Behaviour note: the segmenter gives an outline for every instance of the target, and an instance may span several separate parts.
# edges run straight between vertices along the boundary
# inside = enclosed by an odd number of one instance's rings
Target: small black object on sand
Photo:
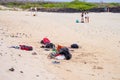
[[[15,69],[13,68],[11,68],[8,70],[13,72]]]

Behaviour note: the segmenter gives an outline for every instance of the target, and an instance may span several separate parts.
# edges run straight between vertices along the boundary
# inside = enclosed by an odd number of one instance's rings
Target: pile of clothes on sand
[[[46,37],[42,39],[40,43],[42,44],[41,48],[48,48],[52,49],[52,51],[48,56],[49,59],[53,59],[62,60],[70,60],[72,58],[72,54],[70,53],[69,48],[64,46],[59,45],[58,44],[56,48],[55,44],[51,43],[51,41],[47,38]],[[76,48],[76,49],[80,47],[76,44],[71,44],[71,48]]]
[[[50,51],[48,50],[52,49],[52,51],[47,57],[48,59],[52,59],[63,60],[70,60],[72,58],[72,54],[70,52],[69,48],[61,45],[54,46],[56,45],[54,44],[46,37],[42,39],[40,43],[41,43],[42,47],[41,45],[41,48],[45,48],[46,51]],[[8,48],[13,48],[27,51],[32,51],[33,49],[33,47],[32,46],[24,45],[20,45],[16,46],[12,46]],[[75,48],[75,49],[79,48],[78,44],[71,44],[70,48]]]

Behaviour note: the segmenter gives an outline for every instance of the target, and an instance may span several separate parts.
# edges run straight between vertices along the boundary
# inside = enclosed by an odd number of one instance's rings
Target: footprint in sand
[[[20,71],[20,73],[23,73],[23,71]]]
[[[93,66],[93,69],[103,69],[103,67],[99,66]]]
[[[71,72],[73,71],[67,69],[66,71]]]
[[[39,75],[36,75],[36,77],[39,77]]]
[[[120,43],[120,41],[117,42]]]
[[[2,55],[2,53],[0,53],[1,57]]]

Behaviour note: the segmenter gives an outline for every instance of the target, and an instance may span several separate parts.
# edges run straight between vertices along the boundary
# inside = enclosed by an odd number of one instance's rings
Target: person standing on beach
[[[104,10],[104,12],[109,12],[109,7],[105,7]]]
[[[85,18],[84,16],[85,19],[85,22],[87,22],[87,12],[85,12],[84,14]]]
[[[88,12],[85,12],[85,22],[88,23],[89,23],[89,19]]]
[[[84,12],[82,12],[81,15],[81,23],[84,23]]]
[[[37,11],[37,7],[33,7],[35,8],[31,7],[30,10],[32,14],[32,16],[36,16]]]
[[[34,13],[31,15],[36,16],[37,10],[38,12],[37,7],[33,7],[35,8],[31,7],[30,10]]]
[[[86,12],[85,17],[87,23],[89,23],[89,17],[88,12]]]

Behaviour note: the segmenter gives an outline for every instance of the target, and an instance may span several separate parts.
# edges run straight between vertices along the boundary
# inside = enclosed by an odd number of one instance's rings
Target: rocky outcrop
[[[69,8],[37,8],[37,11],[44,12],[66,12],[64,13],[68,12],[69,13],[82,12],[82,10],[80,10]],[[91,12],[108,12],[104,9],[106,8],[94,8],[87,11]],[[110,9],[107,11],[112,12],[120,13],[120,7],[112,7],[107,9]],[[35,11],[33,8],[31,11]]]
[[[111,8],[107,8],[109,9],[108,12],[110,12],[120,13],[120,7],[109,7]],[[91,12],[107,12],[105,9],[106,8],[94,8],[89,10]]]
[[[38,11],[47,12],[67,12],[71,13],[76,12],[80,12],[80,10],[73,9],[69,8],[38,8]]]

